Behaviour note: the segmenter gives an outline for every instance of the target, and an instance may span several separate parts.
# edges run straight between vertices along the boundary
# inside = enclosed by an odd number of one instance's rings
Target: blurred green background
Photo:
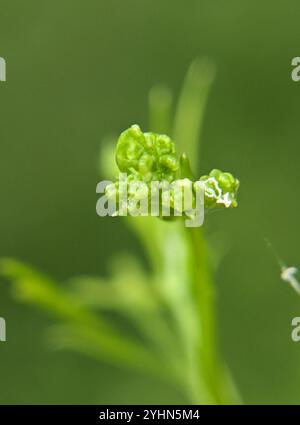
[[[300,85],[291,80],[291,59],[299,54],[299,1],[213,0],[170,1],[130,0],[55,0],[44,2],[36,0],[0,0],[0,55],[7,60],[7,82],[0,85],[0,183],[1,190],[0,256],[13,256],[32,264],[60,280],[79,274],[107,274],[107,263],[115,252],[131,250],[139,255],[140,246],[121,220],[101,220],[95,212],[98,157],[100,142],[105,135],[119,132],[133,123],[138,123],[147,130],[147,96],[152,84],[164,82],[177,93],[189,64],[196,56],[209,56],[216,64],[218,72],[209,100],[204,121],[201,166],[203,175],[213,168],[229,170],[241,179],[240,207],[229,213],[214,214],[206,220],[206,229],[226,245],[226,254],[217,272],[219,323],[222,349],[245,403],[300,403],[300,343],[291,342],[291,318],[300,315],[300,300],[279,278],[279,268],[262,239],[267,235],[288,265],[299,265],[299,179]],[[49,351],[43,333],[52,322],[36,309],[14,303],[3,280],[0,289],[0,315],[6,319],[8,342],[0,344],[0,403],[180,403],[183,399],[170,388],[148,378],[102,364],[75,353]]]

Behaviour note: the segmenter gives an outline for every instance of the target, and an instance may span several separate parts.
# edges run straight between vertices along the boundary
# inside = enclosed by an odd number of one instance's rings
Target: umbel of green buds
[[[138,125],[133,125],[121,134],[117,143],[116,156],[116,162],[121,172],[134,175],[135,178],[146,182],[167,180],[169,182],[174,181],[178,175],[179,163],[175,150],[175,146],[171,139],[167,136],[149,132],[144,134]]]
[[[170,185],[184,187],[190,186],[192,189],[192,204],[200,190],[204,194],[203,199],[205,209],[210,209],[219,207],[224,208],[233,208],[237,206],[237,193],[239,186],[239,181],[234,178],[232,174],[215,169],[208,174],[203,176],[198,179],[194,179],[189,165],[189,161],[185,153],[180,156],[176,153],[175,144],[167,135],[156,134],[151,132],[143,133],[138,125],[133,125],[122,133],[118,140],[116,150],[116,162],[121,173],[126,176],[125,181],[123,176],[123,182],[121,186],[119,182],[108,185],[106,189],[106,194],[108,198],[117,195],[117,199],[121,199],[124,188],[124,183],[141,183],[136,185],[131,185],[131,189],[126,192],[126,200],[129,206],[136,205],[137,199],[142,202],[143,196],[150,199],[149,195],[152,182],[156,182],[165,183],[167,188]],[[173,191],[167,189],[161,199],[163,204],[165,198],[169,200],[174,211],[176,202],[173,198]],[[145,187],[149,189],[145,191]]]
[[[199,180],[194,184],[203,187],[205,196],[205,207],[208,208],[215,207],[218,205],[222,205],[227,208],[229,207],[233,208],[238,206],[236,197],[238,189],[240,184],[238,179],[234,178],[232,174],[228,172],[223,172],[217,169],[213,169],[208,175],[201,176]]]

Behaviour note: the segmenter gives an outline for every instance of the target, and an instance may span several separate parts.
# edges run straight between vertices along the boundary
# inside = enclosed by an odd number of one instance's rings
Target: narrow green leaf
[[[50,313],[55,317],[67,322],[84,340],[88,342],[90,349],[94,349],[100,355],[104,358],[114,362],[132,367],[142,371],[144,370],[157,375],[160,368],[159,363],[155,356],[139,343],[129,338],[125,337],[99,316],[87,310],[73,297],[61,288],[52,280],[45,275],[22,263],[13,259],[2,259],[0,262],[0,274],[12,281],[15,296],[20,300],[27,303],[35,305]],[[82,343],[78,341],[79,346]]]
[[[152,87],[149,93],[149,128],[152,132],[166,134],[170,134],[171,129],[172,115],[172,93],[169,88],[163,85],[156,85]]]
[[[200,146],[200,136],[205,108],[210,88],[215,76],[215,66],[207,59],[196,59],[191,64],[187,73],[178,102],[175,115],[173,138],[178,147],[178,151],[187,154],[191,162],[191,167],[194,172],[198,171]]]

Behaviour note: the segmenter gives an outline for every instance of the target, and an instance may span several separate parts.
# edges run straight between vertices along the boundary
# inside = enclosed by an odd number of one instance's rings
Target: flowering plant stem
[[[215,289],[203,231],[201,227],[184,227],[182,220],[166,220],[155,217],[126,217],[126,224],[136,233],[147,256],[151,272],[144,270],[137,262],[127,257],[125,266],[120,254],[109,278],[80,276],[62,284],[24,264],[12,259],[0,260],[0,274],[13,281],[13,293],[17,299],[40,307],[55,317],[60,323],[51,330],[49,340],[53,346],[73,349],[95,358],[131,368],[167,382],[182,393],[187,401],[193,404],[222,404],[239,402],[239,398],[219,351],[217,334]],[[162,87],[151,90],[150,106],[151,129],[164,134],[143,133],[138,126],[134,126],[122,133],[117,144],[116,161],[120,171],[129,173],[129,179],[150,183],[153,179],[173,181],[177,179],[195,179],[189,169],[197,170],[199,155],[199,137],[207,97],[214,74],[213,66],[208,62],[196,60],[191,66],[185,80],[176,111],[174,123],[170,122],[172,94]],[[199,181],[205,187],[204,201],[206,209],[237,207],[236,197],[239,182],[229,173],[214,169],[209,175],[200,177]],[[107,175],[113,175],[115,170],[114,155],[115,144],[110,147],[106,144],[107,152],[102,154],[102,168]],[[136,329],[134,333],[124,331],[115,319],[114,314]],[[173,140],[165,134],[170,132],[173,127],[176,138],[176,150]],[[111,189],[117,190],[119,186],[112,184]]]
[[[216,300],[214,280],[211,272],[203,229],[198,227],[193,228],[184,228],[181,240],[181,247],[185,247],[187,260],[185,272],[181,274],[182,280],[181,285],[186,285],[190,292],[188,310],[182,311],[182,300],[179,296],[179,304],[173,304],[174,314],[181,317],[183,322],[182,326],[189,342],[184,342],[191,347],[189,355],[190,373],[188,380],[188,392],[193,403],[225,403],[240,402],[240,397],[222,360],[218,347]],[[205,108],[210,88],[216,73],[213,64],[207,60],[196,59],[191,65],[187,73],[176,108],[174,123],[165,119],[164,126],[160,122],[151,122],[155,131],[169,132],[173,127],[173,135],[178,148],[189,155],[191,166],[196,171],[199,165],[201,132]],[[154,117],[153,110],[162,110],[161,103],[166,105],[165,109],[170,108],[170,101],[160,94],[160,90],[150,104],[150,111]],[[187,321],[194,311],[194,332],[187,332],[188,328],[193,328],[193,324]],[[184,274],[189,275],[190,285],[187,284]],[[180,234],[179,229],[174,229],[174,233]],[[174,258],[173,263],[180,261],[179,258]],[[170,117],[171,113],[163,115]],[[182,256],[184,248],[180,250]],[[162,251],[161,256],[165,256]]]
[[[201,332],[202,336],[199,350],[200,364],[201,362],[205,382],[216,403],[220,403],[224,402],[224,396],[222,386],[222,380],[220,368],[220,357],[218,351],[216,331],[216,319],[215,296],[214,285],[210,273],[206,251],[205,241],[202,234],[202,229],[198,228],[186,228],[190,242],[192,279],[195,291],[195,301],[197,305],[197,310],[199,317],[199,322],[201,325]]]

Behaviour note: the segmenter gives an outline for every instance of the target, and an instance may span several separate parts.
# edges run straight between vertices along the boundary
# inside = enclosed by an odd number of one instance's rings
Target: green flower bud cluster
[[[209,174],[201,177],[194,185],[196,191],[198,186],[204,189],[205,203],[205,208],[212,208],[221,205],[225,206],[227,208],[231,207],[232,208],[237,207],[237,201],[236,197],[239,186],[239,180],[234,178],[232,174],[228,172],[223,172],[217,169],[213,169]]]
[[[121,134],[117,143],[116,154],[116,161],[120,171],[134,175],[136,179],[147,182],[152,181],[160,181],[165,180],[171,182],[175,179],[178,174],[179,166],[179,160],[175,151],[175,146],[171,139],[165,135],[161,135],[149,132],[144,134],[138,125],[134,125]]]
[[[117,210],[116,215],[125,215],[126,208],[130,215],[137,215],[137,204],[146,200],[151,203],[158,190],[162,192],[159,199],[162,208],[169,202],[171,209],[171,216],[176,215],[176,210],[182,199],[174,199],[173,187],[191,188],[192,198],[189,203],[193,208],[195,204],[195,199],[198,191],[203,191],[204,197],[204,208],[209,209],[219,207],[232,208],[237,206],[236,197],[240,182],[232,176],[232,174],[215,169],[197,180],[193,179],[187,156],[183,154],[179,157],[176,152],[174,142],[167,136],[149,132],[144,134],[138,125],[134,125],[122,133],[118,139],[116,151],[116,161],[120,172],[124,173],[119,181],[106,186],[106,196],[111,200],[114,196],[117,200]],[[159,188],[153,186],[153,182],[159,182]]]

